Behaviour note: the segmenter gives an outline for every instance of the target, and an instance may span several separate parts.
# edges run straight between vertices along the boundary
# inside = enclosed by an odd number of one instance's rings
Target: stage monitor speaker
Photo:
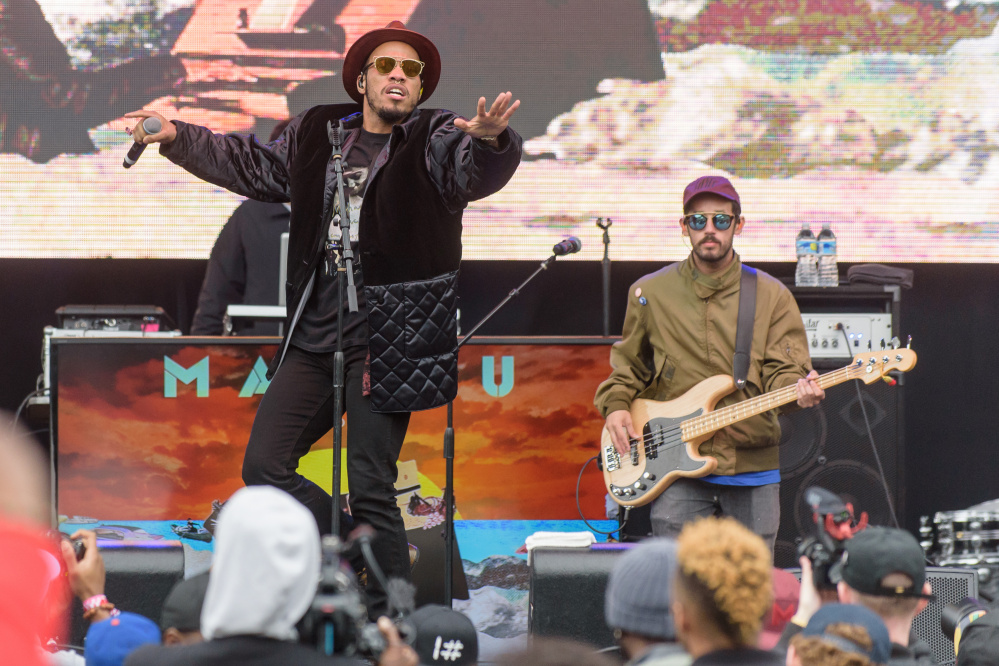
[[[941,617],[944,607],[951,604],[960,604],[966,597],[978,598],[978,574],[976,570],[944,567],[927,567],[927,580],[931,586],[935,597],[920,614],[915,617],[912,628],[915,635],[930,645],[934,661],[938,664],[951,664],[956,660],[953,640],[944,634],[941,627]],[[800,580],[800,569],[791,567],[790,571]]]
[[[897,375],[895,387],[881,381],[868,384],[853,380],[828,389],[824,400],[816,407],[796,411],[779,417],[782,430],[780,450],[781,487],[781,519],[775,549],[775,565],[782,568],[797,567],[797,539],[815,534],[816,527],[809,508],[805,505],[804,492],[808,487],[819,486],[836,494],[853,505],[856,515],[867,511],[871,525],[893,526],[892,507],[899,521],[903,523],[904,471],[902,456],[904,375]],[[875,445],[873,450],[867,428],[869,422]],[[878,465],[885,473],[883,479]]]
[[[163,602],[174,585],[183,579],[185,559],[182,543],[175,541],[145,541],[120,544],[102,541],[100,545],[100,551],[105,563],[106,573],[105,594],[118,610],[133,612],[151,619],[159,625]],[[74,600],[71,617],[70,643],[82,646],[89,625],[84,621],[80,602]]]
[[[612,630],[604,623],[604,600],[608,577],[619,555],[629,548],[624,544],[603,544],[590,548],[564,548],[540,547],[532,550],[530,571],[528,629],[531,635],[564,637],[584,642],[599,648],[607,648],[616,646]]]
[[[434,529],[413,528],[406,531],[407,539],[411,547],[417,548],[417,557],[412,567],[411,578],[417,589],[415,600],[417,607],[427,604],[446,604],[444,586],[445,578],[445,559],[446,549],[442,530]],[[465,600],[469,599],[467,578],[464,572],[457,539],[453,541],[452,599]]]

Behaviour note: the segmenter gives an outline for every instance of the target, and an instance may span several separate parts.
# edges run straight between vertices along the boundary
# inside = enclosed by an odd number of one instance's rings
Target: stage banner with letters
[[[57,455],[58,512],[71,521],[201,521],[213,511],[213,501],[223,501],[242,486],[241,465],[257,405],[267,389],[266,366],[277,346],[272,339],[173,338],[169,339],[72,339],[53,342],[53,434]],[[592,403],[595,388],[608,374],[609,339],[504,340],[495,338],[461,348],[459,393],[454,405],[456,502],[462,518],[477,520],[572,520],[578,518],[575,496],[577,476],[583,463],[596,454],[602,420]],[[400,496],[406,496],[414,516],[429,510],[419,502],[438,493],[444,484],[445,463],[442,454],[446,408],[414,413],[400,458]],[[302,461],[300,471],[329,491],[332,439],[329,432]],[[589,518],[604,518],[604,490],[595,466],[589,469],[580,493],[583,509]]]

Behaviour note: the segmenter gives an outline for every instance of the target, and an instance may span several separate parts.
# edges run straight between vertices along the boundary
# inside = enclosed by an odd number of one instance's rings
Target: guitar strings
[[[759,396],[748,401],[743,401],[703,415],[692,417],[671,428],[665,433],[653,433],[628,441],[636,443],[641,442],[647,456],[652,452],[661,452],[687,443],[683,438],[684,425],[687,424],[687,429],[696,431],[693,436],[717,430],[725,426],[714,426],[704,432],[699,429],[720,417],[727,418],[731,415],[737,415],[746,408],[739,406],[765,396]],[[817,378],[818,382],[823,389],[828,388],[851,378],[851,372],[861,367],[854,364],[830,372]],[[790,396],[796,392],[796,387],[792,385],[778,390],[770,394],[763,394],[787,399],[772,407],[755,412],[742,415],[743,418],[767,411],[790,401]],[[654,444],[656,439],[664,440],[659,445]],[[631,457],[627,454],[623,455],[619,454],[619,458]],[[847,376],[842,379],[838,378],[842,374]],[[675,443],[678,434],[680,442]],[[835,377],[836,381],[830,381]]]

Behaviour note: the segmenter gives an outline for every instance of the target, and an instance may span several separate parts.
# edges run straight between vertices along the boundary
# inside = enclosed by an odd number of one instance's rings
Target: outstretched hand
[[[141,119],[137,125],[130,132],[137,143],[149,144],[152,143],[170,143],[176,138],[177,132],[176,126],[161,114],[154,111],[141,110],[124,114],[124,118],[136,118]],[[142,123],[147,118],[156,118],[160,120],[161,124],[161,130],[153,134],[147,134],[144,130]]]
[[[453,123],[457,128],[476,138],[496,137],[506,129],[509,123],[509,119],[520,105],[520,99],[512,102],[513,94],[508,91],[499,95],[487,111],[485,97],[479,97],[476,116],[469,120],[462,118],[456,118]]]

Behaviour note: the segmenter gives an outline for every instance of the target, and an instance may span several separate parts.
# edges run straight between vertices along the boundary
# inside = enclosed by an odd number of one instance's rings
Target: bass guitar
[[[630,439],[630,451],[623,455],[617,451],[606,428],[602,432],[600,457],[607,492],[619,504],[625,506],[641,506],[651,502],[679,477],[699,478],[712,473],[717,468],[717,459],[699,455],[698,446],[722,428],[797,400],[796,386],[792,385],[714,411],[714,407],[721,398],[735,390],[735,382],[730,375],[716,375],[702,381],[678,398],[663,402],[646,399],[635,399],[630,410],[635,431],[641,433],[641,439]],[[849,365],[819,376],[816,381],[824,390],[851,379],[857,379],[869,384],[882,378],[890,371],[906,372],[916,364],[917,356],[910,348],[898,348],[895,338],[896,348],[857,354]]]

